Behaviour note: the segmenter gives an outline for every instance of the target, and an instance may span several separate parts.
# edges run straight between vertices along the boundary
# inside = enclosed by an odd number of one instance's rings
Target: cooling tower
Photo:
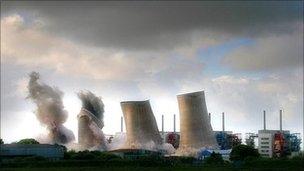
[[[217,144],[213,133],[211,125],[209,121],[207,109],[205,100],[204,91],[196,92],[185,94],[179,95],[177,96],[179,109],[180,113],[180,134],[181,138],[180,142],[180,146],[182,149],[189,148],[198,149],[204,147],[212,148],[216,148]]]
[[[162,142],[154,115],[153,114],[149,101],[148,100],[146,101],[131,101],[121,102],[121,106],[123,114],[125,119],[127,138],[127,147],[130,148],[145,148],[147,144],[151,144],[151,142],[155,145],[160,145]]]
[[[87,110],[83,108],[82,108],[78,116],[78,141],[82,148],[87,149],[94,147],[103,146],[104,146],[103,141],[104,141],[104,137],[102,137],[101,132],[102,125],[100,120],[93,115],[92,113]]]

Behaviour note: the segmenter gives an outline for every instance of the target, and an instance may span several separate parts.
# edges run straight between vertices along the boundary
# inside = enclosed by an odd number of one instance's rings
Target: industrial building
[[[205,96],[203,90],[198,92],[196,92],[178,95],[177,97],[181,120],[180,125],[180,133],[175,132],[175,114],[174,117],[174,132],[164,132],[164,116],[162,116],[162,122],[161,133],[158,129],[155,118],[150,105],[149,101],[129,101],[121,102],[121,107],[125,120],[126,128],[127,142],[124,148],[129,149],[147,149],[151,150],[151,148],[146,148],[145,145],[153,143],[154,147],[156,147],[164,143],[170,143],[172,146],[180,151],[184,151],[193,150],[197,152],[200,148],[218,149],[218,144],[210,122],[210,114],[209,117],[205,100]],[[123,118],[121,118],[121,131],[123,131]]]
[[[235,146],[240,145],[242,143],[241,134],[239,133],[234,133],[231,131],[214,131],[214,134],[215,136],[220,149],[222,150],[226,150],[231,149]]]
[[[122,148],[109,151],[111,153],[127,159],[136,159],[142,157],[155,155],[158,156],[163,155],[157,147],[162,144],[162,139],[159,131],[157,125],[155,118],[150,105],[149,100],[146,101],[129,101],[121,102],[121,106],[123,114],[125,119],[126,129],[126,144]],[[121,132],[116,135],[123,135],[123,117],[121,117]],[[109,140],[113,139],[114,137],[113,135]]]
[[[210,121],[208,117],[208,113],[206,104],[205,99],[204,91],[195,92],[191,93],[183,94],[177,96],[178,104],[180,115],[180,142],[179,149],[183,150],[184,149],[199,149],[203,147],[214,148],[218,148],[212,129]]]
[[[146,144],[149,144],[154,143],[155,146],[162,144],[162,140],[160,135],[159,132],[155,118],[151,108],[149,100],[145,101],[129,101],[121,102],[121,106],[122,110],[125,120],[127,137],[127,141],[126,148],[135,149],[140,149],[145,148]]]
[[[290,133],[289,131],[271,130],[259,130],[258,133],[258,149],[261,156],[266,157],[272,157],[275,155],[279,155],[276,157],[280,157],[281,153],[282,155],[284,151],[284,135],[289,135]]]
[[[87,149],[94,146],[94,142],[92,142],[93,138],[93,133],[89,127],[91,120],[91,118],[92,114],[88,111],[85,109],[81,109],[81,110],[78,116],[78,141],[80,145]]]
[[[163,141],[163,143],[167,143],[171,144],[176,150],[179,146],[180,138],[180,133],[178,132],[176,132],[176,116],[174,113],[173,118],[173,131],[171,132],[164,131],[164,115],[162,115],[162,118],[161,137]]]
[[[260,154],[264,157],[278,157],[284,155],[292,155],[292,154],[300,151],[301,140],[298,133],[291,134],[290,131],[284,130],[267,130],[265,120],[266,116],[264,110],[264,130],[259,130],[258,133],[247,133],[246,136],[245,143],[253,147],[257,147]],[[216,141],[219,149],[213,149],[206,147],[202,146],[198,152],[198,155],[202,155],[205,149],[205,154],[207,149],[210,152],[216,150],[220,151],[221,153],[225,153],[230,152],[233,147],[242,143],[241,134],[239,133],[234,133],[231,131],[225,131],[225,116],[222,112],[222,131],[211,131],[211,134]],[[158,135],[162,135],[161,136],[163,143],[170,143],[174,148],[179,150],[180,145],[181,141],[181,133],[175,131],[175,115],[173,115],[173,132],[168,132],[164,130],[164,118],[163,114],[161,124],[162,122],[161,130]],[[193,127],[198,125],[190,125],[192,126],[185,125],[189,128],[184,131],[184,135],[187,135],[189,130],[192,136],[196,135],[192,131]],[[201,133],[203,133],[205,128],[196,128],[200,131],[197,135],[202,136]],[[187,143],[194,141],[199,141],[203,142],[205,140],[197,140],[197,137],[187,141]],[[188,117],[181,118],[181,124],[186,122],[184,121],[190,118]],[[282,115],[282,111],[280,111],[280,128],[282,128],[282,122],[281,124]],[[123,118],[121,118],[121,131],[123,131]],[[209,116],[208,121],[210,125],[211,115],[209,112]],[[189,112],[193,109],[188,109]],[[185,138],[188,136],[184,136],[184,140]]]
[[[176,154],[189,155],[195,156],[202,159],[209,156],[213,152],[222,154],[223,158],[228,159],[232,148],[242,143],[241,135],[225,130],[225,114],[222,113],[222,131],[213,131],[211,124],[211,115],[207,110],[204,91],[190,93],[177,95],[178,106],[180,114],[180,132],[176,132],[176,118],[174,113],[173,118],[173,132],[166,132],[164,129],[164,115],[162,115],[162,120],[161,131],[159,131],[149,100],[143,101],[127,101],[121,102],[121,107],[125,120],[121,116],[121,133],[123,133],[123,120],[126,125],[126,143],[118,149],[108,151],[124,158],[132,159],[144,156],[157,155],[166,155],[165,149],[161,147],[164,143],[169,143],[177,150]],[[282,110],[280,110],[280,129],[276,130],[266,130],[266,111],[263,112],[264,125],[264,129],[257,132],[259,133],[250,133],[246,134],[246,144],[255,147],[255,140],[258,139],[258,150],[262,157],[278,157],[291,155],[300,151],[301,138],[299,133],[290,134],[290,131],[282,129]],[[98,150],[102,149],[107,150],[105,142],[106,137],[102,133],[103,124],[100,119],[88,110],[83,107],[78,115],[78,140],[83,149],[88,149],[98,146],[102,146]],[[5,144],[1,146],[1,157],[32,156],[40,156],[52,159],[58,159],[63,158],[64,153],[64,149],[58,145],[40,144]],[[112,143],[113,136],[108,134],[108,143]],[[190,151],[190,153],[186,154],[185,151]]]
[[[1,144],[0,147],[0,154],[1,158],[23,157],[32,156],[39,156],[55,160],[63,158],[64,154],[64,150],[61,146],[57,145],[43,144]]]
[[[256,147],[258,135],[257,133],[246,133],[245,136],[245,144],[252,147],[256,148],[257,146]]]
[[[166,132],[165,135],[165,143],[168,143],[172,145],[175,149],[178,149],[179,147],[180,138],[180,134],[177,132]]]
[[[280,129],[278,130],[267,130],[266,127],[266,111],[263,111],[263,117],[264,129],[258,131],[258,150],[262,157],[278,157],[291,155],[296,153],[300,151],[300,147],[301,141],[299,134],[291,134],[290,131],[284,130],[282,128],[282,110],[279,111],[280,117],[279,123],[280,125]]]
[[[222,113],[222,131],[213,131],[213,134],[215,138],[218,145],[219,149],[224,150],[232,149],[232,147],[241,144],[241,134],[237,133],[233,133],[232,131],[225,131],[225,122],[224,113]],[[176,149],[180,148],[179,147],[180,141],[180,132],[176,132],[176,116],[174,113],[173,118],[173,131],[171,132],[164,131],[164,115],[162,115],[161,126],[161,131],[158,133],[161,135],[162,141],[163,143],[167,143],[172,144],[172,146]],[[121,132],[123,132],[123,117],[121,117]],[[211,118],[211,114],[209,113],[208,121],[210,124]],[[113,136],[108,138],[110,143]]]
[[[152,142],[155,143],[155,147],[164,143],[169,143],[177,150],[176,153],[186,154],[182,152],[189,150],[192,156],[194,153],[200,154],[205,153],[217,150],[227,155],[233,147],[242,143],[241,134],[225,130],[225,115],[223,111],[222,116],[222,131],[213,131],[211,124],[211,114],[207,112],[205,96],[203,91],[177,95],[178,104],[180,115],[180,132],[177,132],[175,127],[176,123],[175,115],[173,115],[173,132],[168,132],[164,130],[164,115],[162,115],[161,126],[161,131],[159,131],[155,120],[149,101],[131,101],[121,102],[121,106],[125,120],[127,140],[127,146],[120,150],[124,151],[129,148],[133,152],[137,150],[151,150],[151,148],[145,148],[144,144]],[[256,140],[258,143],[257,148],[261,155],[265,157],[272,157],[276,156],[289,155],[300,150],[300,146],[301,140],[298,134],[291,134],[290,131],[282,130],[282,110],[280,110],[280,130],[267,130],[265,120],[266,116],[264,110],[264,130],[259,130],[258,133],[250,133],[246,134],[245,144],[256,147]],[[123,132],[123,117],[121,117],[121,132]],[[161,149],[154,148],[152,151],[156,151]],[[133,154],[139,154],[138,151]]]
[[[225,128],[225,114],[223,111],[222,116],[222,131],[213,131],[215,137],[220,150],[225,150],[232,149],[233,147],[238,145],[242,143],[242,137],[240,133],[234,133],[231,131],[226,131]],[[211,113],[209,113],[209,119],[211,123]]]
[[[225,131],[225,115],[226,114],[222,113],[222,131],[213,131],[213,133],[216,139],[216,141],[219,147],[219,149],[224,150],[232,149],[235,146],[241,144],[242,140],[241,135],[240,133],[234,133],[231,131]],[[180,132],[176,132],[176,126],[175,128],[176,123],[175,114],[173,116],[173,132],[165,132],[164,129],[164,115],[162,115],[162,122],[161,120],[162,126],[162,131],[160,132],[164,143],[167,143],[172,144],[175,149],[178,149],[180,141]],[[211,113],[209,113],[209,121],[211,125]]]
[[[164,130],[164,115],[162,115],[161,126],[161,131],[159,131],[150,105],[149,101],[131,101],[121,102],[121,106],[125,120],[126,128],[127,145],[122,149],[115,150],[115,152],[120,153],[120,155],[135,156],[150,154],[150,151],[162,153],[161,150],[156,148],[146,148],[145,145],[153,142],[155,147],[164,143],[170,143],[176,150],[177,148],[176,154],[186,152],[188,149],[192,155],[196,153],[200,156],[216,151],[223,153],[227,157],[233,147],[242,143],[241,134],[225,130],[225,114],[222,113],[222,131],[213,131],[211,125],[211,113],[208,114],[205,100],[204,91],[178,95],[177,97],[180,114],[180,132],[176,132],[175,123],[176,122],[175,115],[173,115],[173,132],[168,132]],[[280,130],[267,130],[265,121],[266,113],[264,110],[264,129],[257,132],[259,133],[250,133],[246,134],[245,144],[256,147],[255,143],[257,140],[257,147],[260,154],[265,157],[279,157],[283,155],[289,155],[299,151],[300,149],[301,140],[298,134],[291,134],[290,131],[282,130],[282,110],[280,110]],[[123,117],[121,117],[121,132],[123,132]]]
[[[84,108],[83,107],[78,115],[78,139],[79,143],[83,149],[88,149],[94,147],[103,148],[101,149],[106,149],[105,141],[102,133],[101,132],[102,127],[103,127],[102,123],[96,116],[86,109]],[[94,128],[94,129],[91,128],[95,127]]]

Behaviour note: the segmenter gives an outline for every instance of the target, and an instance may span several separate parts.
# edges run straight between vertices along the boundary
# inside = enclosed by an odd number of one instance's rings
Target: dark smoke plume
[[[68,115],[67,111],[64,108],[62,100],[63,93],[58,88],[49,86],[38,82],[40,75],[36,72],[29,73],[30,79],[28,86],[29,94],[28,98],[30,98],[37,106],[35,113],[37,118],[41,124],[45,125],[49,131],[48,139],[52,141],[49,143],[67,144],[75,139],[73,132],[64,127],[63,124],[66,120]]]
[[[97,97],[96,95],[89,91],[81,91],[78,93],[78,97],[81,99],[82,103],[82,107],[89,111],[90,112],[97,118],[100,120],[102,127],[100,128],[102,128],[104,124],[103,121],[104,105],[100,97]]]

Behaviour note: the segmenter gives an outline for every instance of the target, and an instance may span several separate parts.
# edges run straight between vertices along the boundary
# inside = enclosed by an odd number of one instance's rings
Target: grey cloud
[[[302,15],[303,9],[300,2],[212,2],[118,2],[35,2],[31,3],[27,2],[5,2],[2,8],[5,14],[18,12],[24,15],[34,15],[42,19],[47,22],[46,28],[50,31],[73,40],[95,46],[99,46],[113,48],[139,50],[163,50],[185,45],[192,42],[190,36],[195,31],[213,33],[218,35],[235,36],[251,36],[256,37],[275,34],[280,34],[293,31],[294,23],[302,21]],[[209,37],[206,33],[202,38]]]
[[[264,38],[260,38],[256,39],[252,45],[244,45],[234,50],[230,53],[226,55],[222,62],[224,64],[236,69],[253,71],[260,70],[268,71],[271,70],[276,70],[289,69],[292,67],[303,67],[303,33],[300,28],[299,31],[289,35],[273,36]]]

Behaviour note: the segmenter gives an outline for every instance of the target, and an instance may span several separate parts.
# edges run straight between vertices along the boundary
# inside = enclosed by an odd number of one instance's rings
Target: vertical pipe
[[[208,117],[209,115],[209,121],[211,125],[211,113],[209,113]]]
[[[121,132],[123,132],[123,117],[121,115]]]
[[[264,130],[266,130],[266,112],[267,111],[263,110],[263,118]]]
[[[222,114],[222,130],[224,133],[225,129],[225,120],[224,111]]]
[[[174,121],[173,126],[173,131],[175,134],[176,130],[176,117],[174,113],[173,123]]]
[[[162,136],[164,139],[164,115],[162,115]]]
[[[280,110],[280,119],[279,117],[280,121],[280,131],[282,131],[282,110]]]

